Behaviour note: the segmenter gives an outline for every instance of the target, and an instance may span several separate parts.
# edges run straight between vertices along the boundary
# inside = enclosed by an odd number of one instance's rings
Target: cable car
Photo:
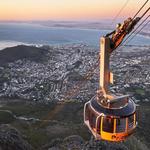
[[[103,102],[104,97],[102,97],[94,96],[90,101],[85,104],[84,109],[84,122],[88,127],[94,136],[97,140],[103,139],[104,140],[117,142],[125,140],[125,139],[133,133],[135,129],[137,124],[136,119],[136,106],[134,102],[127,96],[122,96],[116,97],[115,95],[116,98],[112,100],[107,100],[109,101],[107,104]]]
[[[125,140],[128,137],[133,133],[135,129],[137,124],[136,119],[136,106],[134,102],[128,95],[124,95],[117,93],[112,93],[109,88],[109,83],[113,84],[113,75],[110,71],[109,67],[110,57],[111,52],[112,54],[111,42],[109,37],[102,37],[100,43],[101,43],[100,58],[100,89],[97,93],[97,95],[90,100],[90,101],[85,104],[84,109],[84,122],[94,136],[97,140],[103,139],[104,140],[117,142]]]
[[[100,90],[98,91],[96,96],[95,96],[89,101],[85,104],[84,109],[84,122],[85,124],[89,129],[97,140],[103,139],[104,140],[116,142],[122,141],[124,140],[132,134],[133,134],[136,128],[137,124],[136,110],[136,106],[133,100],[127,95],[123,95],[118,93],[112,94],[109,88],[109,84],[113,84],[113,74],[110,70],[110,57],[112,53],[122,42],[126,36],[128,34],[132,31],[137,23],[149,12],[150,8],[149,8],[143,13],[141,17],[136,17],[137,15],[143,8],[147,3],[149,1],[146,1],[133,18],[129,18],[118,28],[112,32],[101,38],[100,45],[100,80],[99,84],[100,86]]]

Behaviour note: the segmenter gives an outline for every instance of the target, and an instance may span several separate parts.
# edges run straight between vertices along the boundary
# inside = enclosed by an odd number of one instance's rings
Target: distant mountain
[[[25,59],[25,58],[30,60],[33,61],[37,62],[41,62],[45,60],[45,57],[48,52],[48,50],[43,49],[31,46],[19,45],[20,46],[10,47],[12,48],[7,48],[1,51],[0,52],[0,66],[2,66],[10,62],[13,62],[20,59]]]
[[[63,21],[47,20],[42,20],[26,21],[16,21],[18,20],[14,21],[12,20],[6,21],[0,21],[0,23],[22,23],[35,24],[44,26],[53,27],[58,27],[71,28],[75,28],[92,29],[114,29],[115,25],[111,23],[114,21],[111,19],[101,19],[99,20],[94,20],[82,21],[80,20],[76,21],[78,20],[70,21]],[[119,20],[116,20],[117,23],[122,22],[122,19],[118,19]]]

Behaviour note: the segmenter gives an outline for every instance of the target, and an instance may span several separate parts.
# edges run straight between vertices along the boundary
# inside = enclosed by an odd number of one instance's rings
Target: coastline
[[[71,23],[71,22],[67,24],[67,22],[54,22],[45,24],[42,22],[30,22],[26,23],[4,23],[6,25],[2,25],[3,23],[0,23],[0,50],[5,49],[3,48],[11,47],[19,45],[34,45],[38,47],[43,45],[47,45],[50,46],[72,44],[72,45],[77,44],[84,44],[95,47],[99,48],[99,38],[112,30],[112,27],[104,26],[107,23],[101,22],[90,23],[82,22],[75,22]],[[150,45],[150,33],[144,30],[139,34],[136,37],[132,42],[133,45]],[[6,30],[6,33],[3,32],[3,30]]]
[[[21,42],[16,41],[4,40],[5,41],[0,41],[0,51],[6,48],[13,47],[19,45],[29,45],[29,44]]]

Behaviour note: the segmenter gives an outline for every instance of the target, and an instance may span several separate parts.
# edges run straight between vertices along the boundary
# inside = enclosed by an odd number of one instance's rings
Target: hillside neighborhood
[[[8,64],[0,67],[0,97],[17,97],[19,98],[37,101],[59,101],[65,98],[64,96],[67,91],[73,89],[74,86],[78,86],[80,83],[85,82],[81,87],[80,92],[69,98],[76,98],[80,101],[86,101],[91,98],[94,94],[99,85],[99,67],[94,71],[93,76],[88,80],[84,78],[89,72],[93,66],[97,63],[99,51],[98,49],[95,49],[82,44],[74,44],[73,46],[69,45],[61,46],[48,47],[44,46],[41,48],[48,50],[48,51],[43,62],[37,62],[33,60],[26,58],[16,60],[13,62],[8,62]],[[125,92],[126,91],[132,92],[138,94],[134,97],[138,99],[137,102],[140,98],[144,101],[149,101],[149,97],[144,97],[145,95],[149,96],[150,82],[150,75],[149,70],[150,64],[149,60],[150,58],[150,54],[149,47],[132,47],[122,47],[112,56],[111,67],[114,73],[115,79],[115,84],[112,88],[112,90]],[[9,50],[11,51],[11,47]],[[21,46],[20,49],[21,52]]]

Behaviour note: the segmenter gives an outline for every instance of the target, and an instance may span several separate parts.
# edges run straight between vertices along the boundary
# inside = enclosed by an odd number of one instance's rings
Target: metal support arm
[[[110,50],[111,52],[110,43],[110,38],[108,37],[102,37],[100,40],[100,87],[104,95],[104,97],[108,97],[107,96],[109,92],[109,84],[112,83],[113,83],[113,75],[114,74],[110,73],[109,65],[110,59]]]

